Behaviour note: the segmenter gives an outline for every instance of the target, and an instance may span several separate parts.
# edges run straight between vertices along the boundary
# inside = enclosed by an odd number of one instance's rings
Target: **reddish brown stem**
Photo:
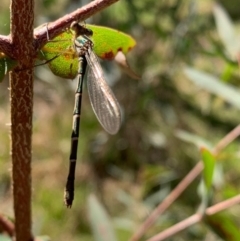
[[[64,16],[61,18],[53,22],[49,23],[41,28],[37,28],[34,32],[34,36],[35,40],[34,39],[35,57],[37,53],[37,52],[48,40],[53,38],[57,36],[59,34],[65,31],[66,31],[66,29],[70,27],[70,24],[74,21],[83,21],[100,11],[118,1],[120,0],[96,0],[91,2],[83,7],[78,9],[72,13]],[[16,59],[15,50],[13,43],[11,41],[11,36],[4,36],[0,35],[0,52],[3,52],[8,56],[14,59]]]
[[[13,236],[15,232],[14,229],[14,224],[5,217],[2,215],[0,215],[0,223],[1,231],[5,231],[11,238]]]
[[[10,75],[10,91],[11,113],[11,135],[12,175],[15,222],[15,237],[16,241],[28,241],[32,240],[31,227],[31,148],[32,126],[33,93],[33,71],[30,67],[32,64],[32,56],[34,55],[33,40],[34,7],[34,0],[12,0],[11,5],[11,24],[12,44],[14,47],[14,54],[18,62],[17,68],[28,68],[26,71],[19,71],[13,70]]]
[[[202,171],[203,167],[202,161],[199,161],[195,166],[187,175],[176,187],[163,201],[163,202],[159,204],[157,208],[153,210],[151,214],[149,216],[134,234],[131,238],[130,241],[138,241],[144,234],[154,223],[161,214],[179,197],[182,193]],[[217,155],[220,151],[224,148],[240,135],[240,125],[239,125],[235,128],[223,138],[218,142],[213,151],[213,153]]]
[[[107,7],[116,2],[120,0],[96,0],[91,2],[83,7],[78,9],[70,14],[66,15],[63,17],[53,22],[49,23],[48,22],[47,28],[45,27],[36,30],[34,33],[36,40],[36,45],[38,48],[43,46],[48,40],[48,36],[50,40],[66,30],[66,28],[69,28],[72,22],[75,21],[81,22],[85,20],[91,16]]]

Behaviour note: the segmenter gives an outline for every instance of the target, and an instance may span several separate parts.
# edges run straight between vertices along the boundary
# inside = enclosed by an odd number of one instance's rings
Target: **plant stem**
[[[224,210],[240,203],[240,194],[236,196],[231,198],[227,200],[223,201],[208,208],[206,210],[205,214],[201,213],[196,213],[180,222],[176,224],[156,235],[147,240],[148,241],[162,241],[166,239],[171,237],[177,233],[201,221],[202,221],[205,216],[205,215],[210,216],[215,214]]]
[[[16,241],[32,241],[31,226],[31,153],[32,120],[33,98],[33,69],[29,67],[32,65],[32,56],[34,55],[33,36],[34,8],[34,0],[12,0],[11,5],[11,30],[12,42],[14,53],[18,62],[18,66],[10,73],[10,91],[11,113],[11,144],[12,166],[13,192],[15,220],[15,235]],[[16,71],[20,69],[27,69],[24,71]]]
[[[13,237],[15,232],[14,229],[14,224],[4,216],[1,213],[0,216],[0,226],[1,232],[5,232],[11,237]]]
[[[92,1],[83,7],[80,8],[76,10],[70,14],[64,16],[53,22],[47,23],[47,27],[37,28],[35,32],[34,30],[34,35],[37,41],[35,43],[38,48],[42,47],[48,40],[53,38],[55,37],[66,30],[66,28],[69,28],[72,22],[75,21],[81,22],[86,20],[88,18],[106,8],[119,0],[94,0],[96,1]]]

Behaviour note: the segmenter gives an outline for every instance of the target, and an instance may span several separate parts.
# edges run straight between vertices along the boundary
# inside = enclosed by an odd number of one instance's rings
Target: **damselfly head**
[[[79,24],[77,21],[73,21],[70,27],[74,32],[75,32],[76,36],[77,37],[81,35],[91,36],[93,35],[93,31],[92,30],[87,28],[83,25]]]

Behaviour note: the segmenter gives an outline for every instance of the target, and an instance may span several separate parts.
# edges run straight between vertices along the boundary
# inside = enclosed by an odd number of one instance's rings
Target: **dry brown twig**
[[[194,167],[185,177],[174,189],[163,201],[163,202],[159,204],[157,208],[156,207],[144,222],[137,230],[133,235],[130,240],[131,241],[138,241],[155,222],[160,215],[170,206],[195,179],[202,171],[203,169],[203,165],[201,159]],[[214,154],[217,155],[224,148],[228,145],[240,135],[240,125],[239,125],[235,128],[218,142],[213,151]],[[151,239],[147,241],[153,241]],[[200,214],[195,214],[198,215]]]

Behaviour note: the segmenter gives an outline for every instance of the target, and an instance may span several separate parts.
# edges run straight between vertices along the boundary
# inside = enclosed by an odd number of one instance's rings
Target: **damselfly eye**
[[[80,36],[81,35],[91,36],[93,35],[93,31],[92,30],[85,27],[85,25],[82,25],[75,21],[70,25],[70,27],[75,33],[76,37]]]

